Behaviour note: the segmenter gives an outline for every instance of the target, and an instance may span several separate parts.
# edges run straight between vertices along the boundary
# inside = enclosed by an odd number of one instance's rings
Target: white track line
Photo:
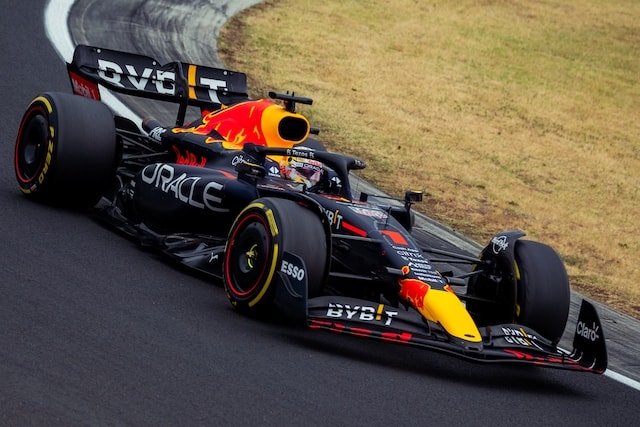
[[[71,62],[75,46],[70,33],[68,25],[68,17],[75,0],[49,0],[46,6],[44,19],[45,23],[45,29],[47,36],[60,57],[67,63]],[[111,107],[112,110],[120,116],[125,117],[133,121],[136,125],[140,126],[142,122],[142,118],[136,114],[124,104],[109,91],[103,88],[100,88],[101,97],[103,102]]]
[[[75,46],[71,37],[68,26],[68,17],[75,0],[49,0],[45,10],[45,29],[48,37],[61,58],[66,62],[71,62]],[[108,91],[101,91],[102,100],[121,116],[129,118],[138,124],[143,120]],[[615,372],[608,369],[604,375],[623,384],[640,391],[640,382],[636,381],[621,374]]]
[[[634,380],[616,372],[607,369],[604,374],[606,376],[612,379],[630,387],[636,389],[634,390],[640,391],[640,382]]]

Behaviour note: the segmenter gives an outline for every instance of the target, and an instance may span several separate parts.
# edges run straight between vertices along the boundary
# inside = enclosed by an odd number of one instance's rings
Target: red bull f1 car
[[[558,254],[545,244],[523,239],[524,233],[513,229],[497,233],[477,256],[421,245],[411,233],[415,218],[411,206],[421,200],[421,193],[408,191],[403,199],[393,200],[352,190],[352,171],[366,167],[361,159],[328,151],[318,139],[307,118],[296,111],[297,104],[311,104],[313,100],[287,93],[271,93],[268,99],[249,99],[244,73],[178,62],[163,65],[146,56],[82,45],[76,48],[72,62],[67,65],[74,94],[44,92],[30,103],[19,126],[15,150],[16,179],[24,195],[36,201],[63,206],[88,208],[119,230],[187,266],[221,281],[231,304],[243,313],[259,316],[277,311],[309,327],[429,349],[478,362],[510,362],[603,374],[607,365],[607,353],[601,324],[593,304],[583,300],[575,327],[572,351],[558,347],[568,319],[570,293],[567,272]],[[100,99],[104,88],[125,95],[177,104],[176,122],[168,125],[149,118],[140,123],[115,115]],[[435,265],[467,266],[449,270]],[[187,113],[195,111],[195,119],[186,121]]]

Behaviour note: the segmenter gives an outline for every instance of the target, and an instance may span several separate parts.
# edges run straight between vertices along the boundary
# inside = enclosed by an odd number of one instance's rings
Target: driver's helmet
[[[322,178],[324,172],[322,163],[314,160],[297,157],[286,157],[279,163],[281,176],[296,183],[303,184],[308,188],[314,187]]]

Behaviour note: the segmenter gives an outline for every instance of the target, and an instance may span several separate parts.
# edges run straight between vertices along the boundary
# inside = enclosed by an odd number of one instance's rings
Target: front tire
[[[225,252],[223,277],[225,290],[230,301],[236,308],[247,313],[260,314],[271,307],[275,291],[275,278],[285,251],[298,256],[304,261],[309,297],[316,296],[321,292],[327,275],[328,263],[328,241],[321,218],[309,209],[305,208],[290,200],[274,198],[262,198],[253,202],[240,213],[231,228]]]
[[[517,323],[528,326],[555,344],[559,342],[563,334],[569,314],[570,296],[570,288],[568,276],[561,258],[551,247],[535,241],[519,240],[515,246],[515,252],[517,295],[516,318]]]
[[[21,191],[30,198],[47,203],[71,207],[82,207],[93,206],[98,200],[113,176],[116,154],[116,135],[113,115],[106,105],[97,101],[65,93],[46,93],[35,98],[29,105],[22,119],[16,140],[14,162],[16,178]]]

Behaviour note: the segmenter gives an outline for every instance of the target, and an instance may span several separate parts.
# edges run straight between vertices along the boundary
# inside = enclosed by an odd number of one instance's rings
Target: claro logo
[[[600,338],[599,333],[599,326],[594,321],[591,327],[590,327],[582,321],[578,321],[576,328],[576,334],[580,336],[593,342]]]

